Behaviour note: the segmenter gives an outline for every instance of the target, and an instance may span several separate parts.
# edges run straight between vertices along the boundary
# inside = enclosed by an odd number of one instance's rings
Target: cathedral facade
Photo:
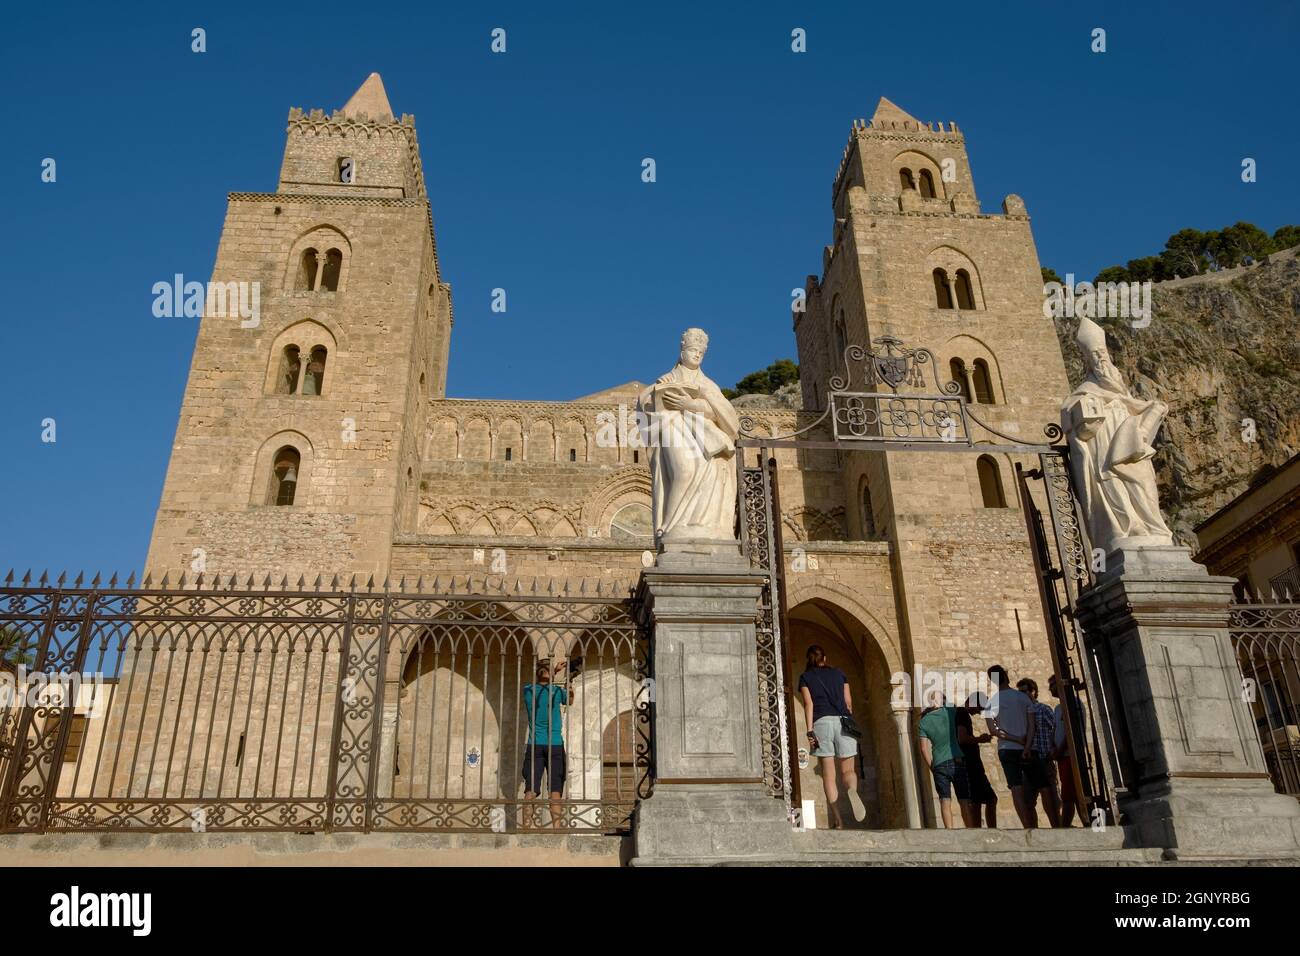
[[[450,286],[442,274],[412,117],[394,115],[379,77],[373,73],[341,111],[291,110],[279,182],[274,193],[232,193],[211,281],[260,282],[262,310],[256,326],[206,314],[201,323],[147,563],[150,573],[324,578],[425,581],[472,578],[493,584],[631,588],[654,551],[647,456],[626,424],[643,384],[634,381],[569,401],[493,401],[445,395],[453,312]],[[798,676],[807,646],[817,642],[848,675],[864,736],[863,782],[872,826],[908,826],[927,812],[929,779],[915,773],[914,713],[894,706],[899,675],[930,669],[976,672],[998,662],[1045,687],[1052,666],[1011,455],[776,449],[787,576],[787,639]],[[1038,443],[1069,387],[1052,323],[1043,313],[1039,265],[1024,202],[1008,195],[998,215],[981,212],[963,136],[954,124],[923,124],[883,98],[872,119],[854,122],[832,187],[833,233],[794,317],[803,408],[746,408],[755,436],[782,436],[818,420],[837,376],[852,390],[871,391],[845,350],[887,337],[932,351],[939,384],[955,383],[980,418],[1002,433]],[[803,796],[821,798],[814,762],[798,755]]]

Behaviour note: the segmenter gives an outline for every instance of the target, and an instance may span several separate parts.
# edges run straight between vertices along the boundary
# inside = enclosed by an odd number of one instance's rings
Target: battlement
[[[289,109],[288,121],[291,125],[302,124],[330,124],[370,128],[396,126],[414,129],[415,123],[414,115],[404,113],[396,120],[391,113],[380,113],[372,117],[364,111],[347,112],[343,109],[332,110],[327,116],[325,110],[317,108],[306,110],[296,106]]]
[[[844,147],[834,182],[837,190],[855,147],[860,139],[888,139],[948,142],[964,146],[964,138],[955,121],[943,122],[923,122],[911,119],[888,119],[874,118],[870,120],[859,118],[852,121],[851,131]]]

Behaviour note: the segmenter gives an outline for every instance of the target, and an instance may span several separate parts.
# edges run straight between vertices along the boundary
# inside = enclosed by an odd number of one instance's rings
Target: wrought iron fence
[[[652,758],[650,657],[631,594],[599,583],[594,589],[435,581],[431,591],[366,587],[236,586],[234,581],[188,587],[55,584],[9,581],[0,587],[0,634],[4,635],[0,712],[0,831],[54,830],[513,831],[524,829],[624,832],[637,801],[649,794]]]
[[[1300,798],[1300,596],[1287,601],[1268,603],[1247,602],[1234,604],[1230,611],[1230,633],[1243,679],[1243,691],[1251,708],[1268,770],[1277,791]]]

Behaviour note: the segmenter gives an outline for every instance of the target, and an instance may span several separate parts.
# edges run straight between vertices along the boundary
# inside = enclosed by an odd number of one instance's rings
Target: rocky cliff
[[[1300,262],[1294,249],[1273,255],[1266,264],[1155,284],[1151,325],[1136,329],[1125,319],[1097,320],[1107,329],[1113,359],[1137,396],[1163,399],[1171,410],[1157,442],[1155,464],[1165,513],[1180,540],[1195,545],[1193,527],[1243,491],[1262,468],[1279,465],[1300,450]],[[1072,386],[1080,381],[1084,372],[1073,340],[1078,320],[1064,317],[1055,321]],[[1244,418],[1254,421],[1254,442],[1250,438]]]

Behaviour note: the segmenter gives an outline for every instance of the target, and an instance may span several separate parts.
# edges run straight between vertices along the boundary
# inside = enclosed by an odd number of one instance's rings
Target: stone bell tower
[[[1070,390],[1052,322],[1044,316],[1040,269],[1024,201],[1012,194],[1003,199],[1000,215],[981,212],[964,136],[955,123],[923,123],[882,97],[871,120],[854,122],[832,189],[833,240],[823,251],[823,274],[806,281],[806,312],[794,314],[806,408],[822,408],[831,377],[846,375],[844,348],[889,336],[934,353],[924,369],[925,385],[900,390],[935,395],[943,385],[956,380],[977,416],[1015,441],[1044,442],[1043,424],[1057,421],[1059,399]],[[1051,669],[1024,521],[1018,507],[1012,457],[1004,454],[934,454],[922,451],[857,453],[840,456],[849,536],[890,541],[898,611],[914,662],[929,667],[982,667],[1000,660],[1016,672],[1045,677]],[[847,390],[888,391],[882,383],[863,383],[858,362]],[[992,444],[1004,441],[976,427],[970,437]]]
[[[155,575],[206,574],[307,575],[387,574],[394,530],[413,519],[427,400],[443,397],[452,314],[450,288],[441,278],[413,116],[394,117],[380,75],[372,73],[340,111],[291,109],[278,187],[270,193],[231,193],[146,566]],[[257,304],[258,309],[230,310],[229,301],[241,288],[246,294],[234,301]]]

